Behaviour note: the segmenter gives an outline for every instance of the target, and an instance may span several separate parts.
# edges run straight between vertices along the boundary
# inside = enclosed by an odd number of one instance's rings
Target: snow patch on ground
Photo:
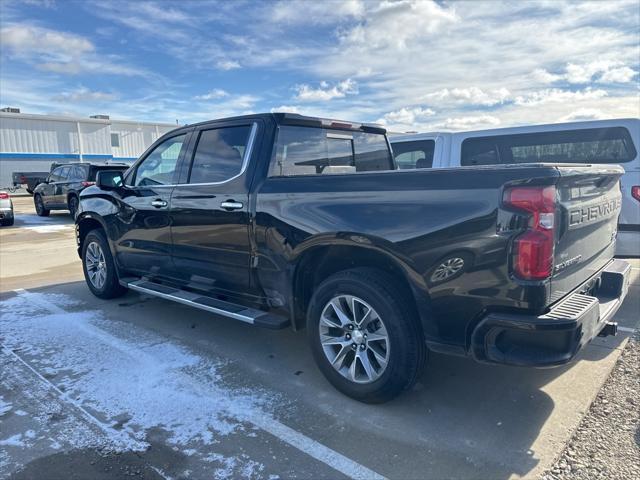
[[[11,403],[5,401],[1,395],[0,398],[0,417],[1,417],[8,413],[12,410],[13,406]]]
[[[29,440],[35,439],[36,433],[32,430],[28,430],[28,431],[21,433],[16,434],[6,439],[0,441],[0,446],[21,447],[26,447],[30,446]]]
[[[65,399],[92,414],[102,425],[108,437],[111,431],[126,451],[147,447],[147,432],[151,429],[160,429],[168,434],[167,444],[176,446],[187,455],[198,457],[203,447],[217,443],[221,437],[250,427],[246,419],[261,415],[272,408],[273,399],[264,394],[236,391],[225,386],[218,372],[220,365],[191,352],[177,343],[170,343],[155,333],[131,324],[107,321],[99,311],[78,311],[53,314],[42,310],[42,303],[34,306],[35,295],[59,307],[75,305],[73,300],[63,295],[30,294],[13,297],[3,302],[0,329],[3,333],[3,343],[8,349],[16,351],[30,365],[62,391]],[[253,478],[264,469],[264,465],[251,460],[245,455],[237,457],[220,457],[211,460],[222,463],[220,479],[229,471],[234,476]],[[12,438],[3,441],[24,442],[24,437]],[[111,425],[120,425],[119,430],[112,429]]]
[[[23,226],[22,228],[38,233],[53,233],[57,232],[71,229],[73,227],[70,225],[59,225],[56,224],[52,225],[45,225],[27,226]]]

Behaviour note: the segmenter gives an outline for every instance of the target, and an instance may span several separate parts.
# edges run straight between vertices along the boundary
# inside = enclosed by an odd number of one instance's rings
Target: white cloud
[[[400,126],[406,127],[407,126],[411,127],[418,123],[422,123],[427,117],[431,117],[436,114],[432,109],[428,108],[417,107],[409,108],[405,107],[398,110],[386,113],[383,117],[377,120],[377,122],[385,125]]]
[[[515,97],[515,104],[521,106],[532,106],[550,103],[555,103],[572,102],[597,99],[605,97],[608,95],[607,91],[600,89],[595,89],[588,87],[583,90],[573,91],[559,89],[555,88],[551,89],[544,89]]]
[[[533,74],[533,78],[543,83],[555,83],[561,81],[565,81],[570,84],[583,84],[590,83],[594,81],[600,83],[630,83],[638,72],[629,67],[622,62],[618,61],[597,60],[592,62],[582,64],[568,63],[563,72],[556,73],[552,73],[544,69],[536,69]]]
[[[117,98],[116,94],[98,91],[92,91],[84,87],[81,87],[73,91],[67,91],[53,97],[53,100],[64,102],[104,102],[111,101]]]
[[[72,57],[77,57],[88,52],[92,52],[95,48],[91,41],[83,37],[70,33],[52,30],[30,25],[16,24],[0,29],[0,40],[5,48],[9,49],[13,53],[19,55],[25,55],[40,54],[55,57],[60,57],[65,56]]]
[[[502,123],[497,117],[490,115],[480,115],[478,116],[468,116],[449,118],[442,122],[432,124],[430,127],[433,130],[437,130],[441,129],[448,130],[473,130],[496,127]]]
[[[364,2],[361,0],[343,0],[335,1],[317,2],[306,0],[287,0],[285,1],[279,1],[274,4],[269,4],[270,16],[272,21],[278,23],[303,24],[308,23],[327,24],[344,21],[354,18],[359,18],[364,14],[365,10]]]
[[[223,70],[227,71],[237,69],[241,67],[240,63],[238,61],[226,59],[223,59],[216,62],[216,64],[217,68]]]
[[[195,96],[194,99],[199,100],[215,100],[229,96],[229,93],[222,89],[216,88],[202,95]]]
[[[609,118],[609,116],[599,109],[591,108],[581,108],[559,118],[558,121],[561,122],[582,121],[585,120],[598,120],[602,119]]]
[[[627,83],[631,82],[638,72],[626,66],[622,66],[624,67],[614,68],[607,71],[597,80],[601,83]]]
[[[327,101],[336,98],[342,98],[348,95],[353,95],[358,94],[358,83],[351,79],[347,79],[332,86],[328,82],[324,81],[320,82],[319,88],[314,88],[306,84],[298,85],[294,88],[297,92],[295,99],[301,101],[313,102],[318,101]]]
[[[467,88],[455,88],[451,89],[445,88],[438,91],[426,94],[422,98],[423,100],[436,101],[452,101],[469,105],[492,106],[503,103],[510,98],[510,93],[508,89],[502,88],[489,91],[484,91],[477,87],[471,87]]]
[[[300,112],[301,114],[299,106],[287,105],[282,105],[278,107],[271,108],[271,113],[294,113],[299,114]]]
[[[0,41],[3,46],[2,54],[30,63],[41,70],[70,75],[86,73],[112,74],[130,76],[154,76],[144,68],[129,66],[118,57],[98,54],[93,43],[85,37],[69,33],[26,24],[14,24],[0,29]]]
[[[382,1],[377,4],[370,3],[370,8],[364,20],[353,28],[343,31],[341,35],[342,43],[348,46],[355,46],[370,49],[390,48],[395,49],[405,49],[410,44],[418,43],[424,38],[450,24],[458,19],[453,8],[447,8],[433,1],[410,1],[405,0],[396,2]],[[380,51],[380,55],[385,55],[385,51]]]

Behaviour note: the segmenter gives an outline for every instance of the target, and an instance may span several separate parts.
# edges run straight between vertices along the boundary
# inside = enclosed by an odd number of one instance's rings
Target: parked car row
[[[12,226],[14,223],[14,217],[13,204],[9,193],[4,191],[0,191],[0,225],[5,226]]]
[[[471,149],[478,163],[456,168],[420,168],[418,157],[410,170],[396,167],[404,161],[401,150],[392,151],[385,130],[379,126],[286,114],[258,114],[205,122],[176,129],[158,139],[126,172],[116,169],[99,171],[95,185],[82,190],[76,218],[77,245],[88,287],[95,296],[107,299],[135,290],[260,327],[306,329],[309,346],[321,372],[339,391],[364,402],[382,402],[392,398],[416,382],[429,350],[470,357],[480,362],[538,367],[566,364],[593,338],[617,333],[612,318],[628,292],[629,263],[615,259],[617,221],[622,205],[621,179],[626,172],[620,165],[571,163],[571,155],[560,164],[539,163],[547,157],[507,166],[488,157],[504,158],[504,143],[464,144],[451,151]],[[545,148],[526,145],[517,154],[528,158]],[[610,146],[622,155],[632,155],[627,138],[621,146]],[[569,150],[564,139],[555,148]]]
[[[69,210],[70,214],[75,218],[79,202],[79,194],[86,188],[95,184],[96,174],[102,170],[113,170],[124,171],[130,166],[126,164],[115,164],[71,163],[67,164],[58,164],[46,178],[33,190],[34,205],[38,216],[48,216],[51,210]]]
[[[82,162],[66,163],[57,163],[53,162],[51,168],[51,172],[13,172],[14,185],[27,185],[27,191],[33,194],[34,207],[38,216],[48,217],[51,210],[68,210],[74,219],[78,206],[80,192],[95,183],[97,173],[102,170],[125,171],[130,165],[120,163],[104,164]],[[14,218],[13,205],[8,192],[0,191],[0,226],[10,226],[14,224]]]
[[[640,119],[617,119],[507,128],[455,133],[439,132],[394,135],[390,137],[397,166],[402,169],[443,168],[547,162],[565,164],[620,164],[626,171],[621,179],[622,205],[618,228],[617,255],[640,257]]]

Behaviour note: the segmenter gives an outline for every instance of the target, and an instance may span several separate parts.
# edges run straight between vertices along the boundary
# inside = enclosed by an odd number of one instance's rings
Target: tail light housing
[[[503,200],[504,205],[512,209],[529,214],[528,229],[514,240],[513,265],[514,272],[517,277],[526,280],[541,280],[551,277],[553,266],[555,242],[555,226],[556,192],[555,186],[518,186],[505,190]]]
[[[631,194],[633,198],[640,202],[640,186],[632,186],[631,189]]]
[[[95,181],[82,181],[81,183],[83,187],[87,187],[95,185]]]
[[[8,199],[10,198],[8,193],[4,192],[0,192],[0,199]]]

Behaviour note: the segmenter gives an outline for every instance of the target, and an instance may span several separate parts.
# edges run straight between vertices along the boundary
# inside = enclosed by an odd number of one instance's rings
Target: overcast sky
[[[640,1],[613,0],[584,3],[553,1],[518,2],[374,1],[181,1],[1,0],[1,40],[0,99],[2,106],[20,107],[23,112],[89,115],[103,113],[119,118],[185,123],[253,112],[286,111],[361,121],[377,121],[397,131],[461,130],[585,119],[640,116]]]

